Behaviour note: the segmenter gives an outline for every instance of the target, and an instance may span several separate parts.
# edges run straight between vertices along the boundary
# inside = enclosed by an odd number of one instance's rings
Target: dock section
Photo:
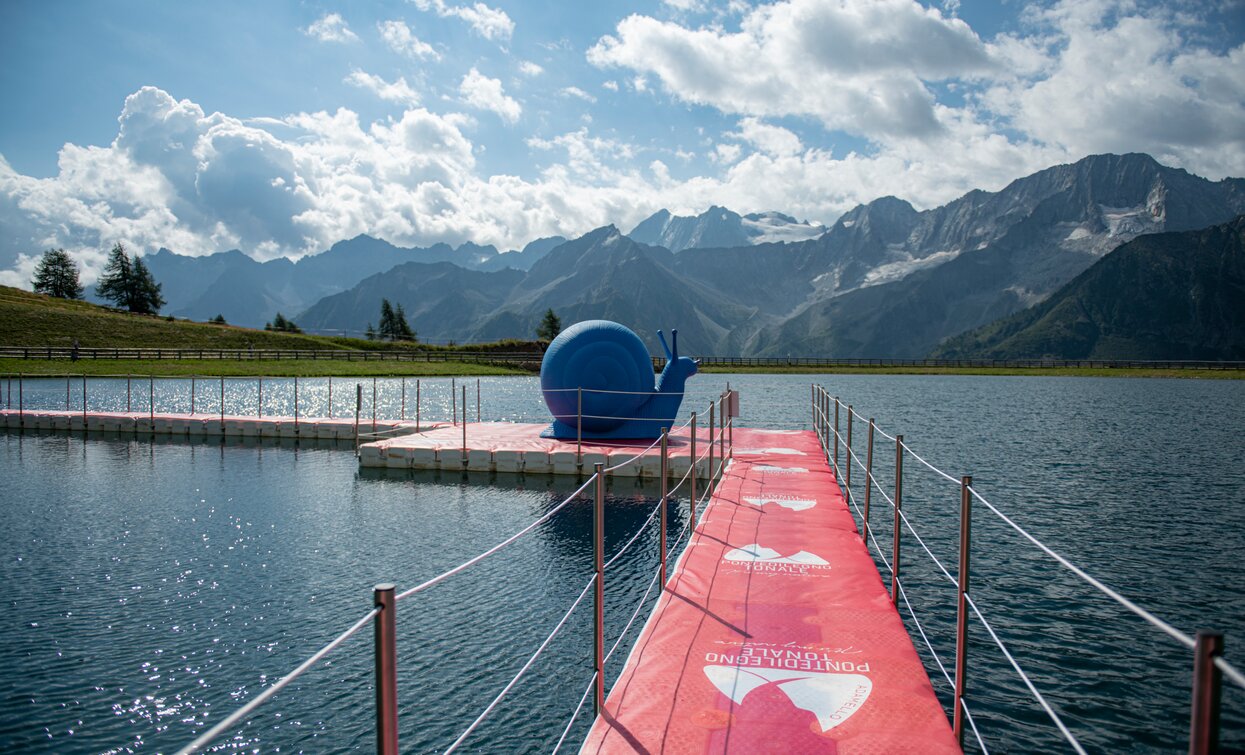
[[[926,673],[811,431],[776,432],[737,428],[732,459],[596,721],[580,753],[956,753],[960,750]]]
[[[367,420],[356,423],[353,419],[275,416],[241,416],[235,415],[144,412],[92,412],[49,410],[0,410],[0,428],[36,430],[96,431],[177,436],[214,436],[284,438],[354,439],[357,433],[414,433],[418,429],[413,422],[389,420]]]

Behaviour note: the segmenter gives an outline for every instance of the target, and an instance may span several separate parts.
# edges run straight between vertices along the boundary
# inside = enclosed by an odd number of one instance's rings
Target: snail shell
[[[541,386],[545,401],[552,415],[573,427],[578,414],[578,388],[582,388],[583,432],[605,432],[623,423],[626,419],[640,417],[644,405],[654,397],[654,374],[651,356],[640,338],[625,326],[607,320],[590,320],[577,323],[559,334],[546,350],[541,367]],[[600,393],[595,391],[614,391],[618,393]]]

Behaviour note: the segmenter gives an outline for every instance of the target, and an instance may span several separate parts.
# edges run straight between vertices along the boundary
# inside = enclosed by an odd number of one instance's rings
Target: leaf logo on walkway
[[[767,504],[774,504],[795,511],[802,511],[816,506],[817,502],[815,499],[805,499],[781,497],[743,497],[742,500],[751,505],[762,507]]]
[[[778,474],[803,474],[808,473],[808,469],[801,467],[784,467],[762,464],[753,465],[753,469],[761,473]]]
[[[777,551],[759,544],[750,544],[730,551],[724,556],[725,560],[733,562],[762,562],[780,564],[788,564],[806,566],[828,566],[828,562],[815,554],[802,550],[790,556],[784,557]]]
[[[824,733],[843,723],[864,705],[872,690],[872,680],[860,674],[827,673],[766,668],[751,668],[722,665],[704,666],[705,674],[718,690],[737,704],[742,705],[749,693],[763,686],[772,684],[782,691],[795,707],[813,713]]]

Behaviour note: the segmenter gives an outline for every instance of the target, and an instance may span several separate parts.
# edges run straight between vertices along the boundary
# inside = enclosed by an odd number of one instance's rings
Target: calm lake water
[[[360,471],[349,444],[194,441],[8,432],[0,435],[0,751],[170,752],[274,681],[370,609],[372,584],[392,580],[403,590],[486,549],[557,505],[575,484],[554,478]],[[1186,632],[1206,627],[1226,631],[1228,658],[1245,638],[1245,442],[1245,383],[1232,381],[932,376],[700,376],[691,380],[685,410],[705,406],[728,382],[741,390],[745,426],[809,427],[809,383],[817,381],[951,475],[973,474],[976,489],[1057,551]],[[1098,751],[1164,752],[1186,746],[1191,654],[1080,582],[979,506],[974,514],[972,594],[1005,642],[1084,745]],[[591,505],[582,500],[498,556],[398,606],[403,751],[443,750],[478,714],[555,625],[589,577]],[[315,752],[374,747],[371,630],[364,631],[276,697],[223,742],[237,748]],[[591,613],[584,605],[508,699],[467,743],[474,752],[547,752],[556,742],[591,673]],[[979,625],[973,624],[968,699],[988,747],[996,751],[1059,751],[1062,740]],[[950,567],[956,562],[959,490],[908,458],[905,463],[904,509],[935,555]],[[906,589],[935,649],[948,665],[954,652],[954,591],[905,532]],[[607,639],[617,635],[650,581],[658,545],[650,529],[607,576]],[[546,420],[535,378],[486,378],[479,384],[483,419]],[[654,490],[617,480],[608,497],[607,555],[622,547],[652,510]],[[1245,747],[1245,691],[1225,687],[1223,742]],[[447,419],[451,413],[450,380],[420,380],[422,418]],[[47,380],[22,386],[26,407],[64,408],[66,381]],[[99,379],[87,384],[90,409],[125,408],[126,382]],[[225,409],[231,413],[259,411],[257,380],[225,382]],[[327,380],[303,380],[299,386],[300,413],[323,415],[328,406]],[[264,414],[292,412],[293,382],[268,380],[264,386]],[[156,407],[189,409],[189,380],[155,383]],[[402,408],[401,381],[381,379],[376,386],[378,415],[395,417]],[[890,493],[895,447],[879,435],[875,442],[876,475]],[[333,414],[353,417],[355,380],[334,380]],[[890,510],[875,493],[870,521],[889,555]],[[196,381],[196,411],[219,412],[221,385]],[[950,692],[905,610],[904,614],[944,701]],[[143,410],[151,388],[138,380],[130,385],[131,407]],[[672,532],[684,526],[684,505],[670,507]],[[415,380],[406,380],[406,415],[414,416]],[[81,408],[82,384],[69,382],[69,405]],[[855,424],[856,453],[865,453],[865,426]],[[365,422],[372,409],[370,379],[363,382]],[[475,379],[467,381],[469,417],[475,414]],[[575,747],[587,727],[586,716],[571,732]],[[853,493],[863,497],[862,474],[855,472]]]

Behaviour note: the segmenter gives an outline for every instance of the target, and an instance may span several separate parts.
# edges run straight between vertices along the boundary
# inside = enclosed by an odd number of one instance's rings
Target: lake
[[[0,435],[0,597],[6,608],[0,623],[0,749],[7,751],[114,752],[173,750],[292,668],[370,609],[372,584],[392,580],[403,590],[486,549],[557,505],[576,484],[555,478],[359,470],[350,444],[161,439],[8,432]],[[705,408],[727,383],[741,391],[744,426],[810,428],[810,382],[818,382],[952,476],[972,474],[977,490],[1054,549],[1187,633],[1204,627],[1227,632],[1227,658],[1245,635],[1245,472],[1239,428],[1245,425],[1245,382],[1033,377],[702,375],[690,380],[684,409]],[[1084,745],[1092,749],[1155,752],[1183,749],[1187,737],[1190,653],[1069,574],[980,507],[974,513],[972,594],[1005,642]],[[442,750],[469,724],[546,636],[591,574],[591,504],[578,500],[527,537],[478,566],[398,605],[401,741],[411,751]],[[223,742],[265,750],[319,751],[374,747],[371,634],[365,630],[280,694]],[[591,673],[591,612],[582,606],[525,679],[467,743],[470,750],[547,753],[558,739]],[[971,634],[968,700],[989,748],[1004,751],[1058,750],[1061,737],[976,623]],[[904,509],[932,551],[949,567],[955,564],[960,490],[908,457],[904,469]],[[937,653],[948,663],[954,653],[955,595],[922,550],[904,534],[905,587]],[[650,529],[607,576],[607,641],[618,633],[649,583],[658,545]],[[480,383],[482,419],[546,421],[535,378],[485,378]],[[655,489],[619,479],[608,492],[607,556],[630,538],[655,505]],[[423,419],[449,419],[452,403],[449,379],[424,379],[419,386]],[[1223,741],[1245,747],[1245,692],[1225,686]],[[65,380],[24,381],[26,407],[64,408]],[[333,382],[333,414],[353,417],[355,382],[364,385],[363,418],[371,417],[371,379]],[[90,409],[125,408],[126,380],[89,380]],[[225,380],[226,411],[259,411],[257,380]],[[293,381],[268,379],[263,386],[264,414],[290,413]],[[154,387],[158,408],[190,408],[189,380],[161,380]],[[328,410],[327,380],[300,380],[299,409],[308,416]],[[378,415],[402,412],[402,381],[382,378],[376,385]],[[877,436],[874,473],[889,494],[893,481],[894,444]],[[891,536],[888,505],[875,493],[870,521],[887,552]],[[219,412],[221,384],[196,381],[196,411]],[[945,702],[950,693],[915,629],[914,639]],[[138,380],[130,386],[132,407],[144,409],[150,387]],[[686,505],[670,503],[672,532],[683,526]],[[69,381],[69,406],[81,408],[82,385]],[[406,414],[414,416],[415,380],[406,380]],[[856,423],[852,445],[863,456],[866,426]],[[469,416],[474,419],[476,382],[467,380]],[[576,747],[589,722],[580,718],[570,740]],[[855,471],[853,493],[863,495],[862,474]]]

